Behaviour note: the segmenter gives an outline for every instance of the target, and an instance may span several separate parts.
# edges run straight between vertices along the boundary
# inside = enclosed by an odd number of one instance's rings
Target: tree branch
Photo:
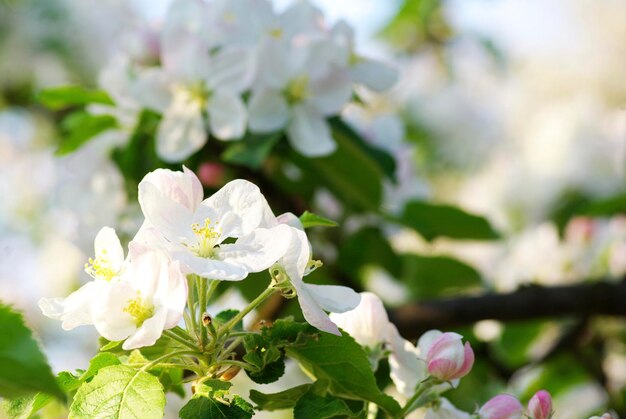
[[[601,315],[622,316],[626,315],[626,280],[618,283],[605,281],[565,286],[551,287],[528,286],[507,294],[489,294],[477,296],[412,303],[389,312],[391,321],[395,323],[404,338],[415,339],[425,331],[432,329],[447,329],[471,324],[481,320],[491,319],[505,321],[516,321],[545,318],[560,318],[574,316],[579,317],[584,316]]]

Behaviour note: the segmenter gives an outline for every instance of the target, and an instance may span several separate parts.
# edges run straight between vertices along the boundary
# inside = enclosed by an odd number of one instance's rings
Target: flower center
[[[123,311],[131,315],[137,327],[140,327],[146,320],[154,315],[154,306],[150,303],[144,300],[141,296],[140,292],[137,290],[137,296],[129,301],[127,305]]]
[[[286,94],[288,102],[293,103],[298,103],[304,101],[308,97],[309,93],[309,79],[308,75],[302,75],[292,80],[288,85],[286,90]]]
[[[268,32],[269,36],[273,38],[278,39],[282,38],[283,34],[283,29],[281,28],[273,28],[275,29],[270,29]]]
[[[205,258],[209,258],[213,256],[215,247],[221,235],[221,230],[217,228],[218,221],[212,224],[211,220],[206,218],[203,225],[194,222],[191,227],[197,239],[197,244],[193,249],[198,256]]]
[[[95,279],[102,279],[107,281],[111,281],[114,277],[118,276],[122,272],[114,270],[111,260],[107,256],[106,250],[103,250],[101,255],[94,258],[89,258],[88,263],[86,263],[84,267],[86,272]]]

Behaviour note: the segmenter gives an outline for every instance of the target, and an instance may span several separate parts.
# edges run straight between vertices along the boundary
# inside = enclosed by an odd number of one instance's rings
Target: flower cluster
[[[302,278],[317,265],[311,261],[311,247],[299,219],[292,214],[274,215],[257,186],[245,180],[231,181],[209,198],[203,200],[203,189],[195,174],[185,167],[183,173],[160,169],[146,175],[139,185],[139,203],[146,219],[130,244],[127,258],[114,230],[105,226],[95,238],[95,255],[86,266],[86,272],[94,279],[66,298],[44,299],[39,302],[45,316],[61,320],[63,328],[68,330],[80,325],[93,324],[101,335],[112,342],[124,340],[123,349],[131,349],[154,344],[164,330],[172,329],[180,323],[187,307],[192,317],[196,315],[196,307],[187,306],[189,287],[194,285],[197,278],[218,281],[240,281],[250,274],[271,268],[273,279],[271,290],[298,297],[305,318],[311,325],[330,333],[341,334],[324,310],[342,312],[354,308],[360,301],[359,295],[347,287],[305,284]]]
[[[307,1],[300,1],[281,13],[276,13],[268,0],[219,0],[208,3],[198,0],[177,0],[172,3],[162,27],[157,31],[145,28],[134,35],[123,53],[101,73],[101,85],[115,101],[116,109],[97,110],[115,114],[121,122],[132,123],[127,117],[145,108],[163,115],[157,134],[157,153],[166,161],[181,161],[203,147],[207,140],[207,127],[211,136],[224,141],[241,139],[247,131],[263,134],[286,130],[291,145],[299,152],[307,156],[320,156],[333,152],[335,147],[326,118],[338,114],[351,98],[354,82],[378,91],[391,87],[396,81],[396,71],[384,64],[358,55],[355,51],[353,30],[342,20],[329,28],[320,11]]]

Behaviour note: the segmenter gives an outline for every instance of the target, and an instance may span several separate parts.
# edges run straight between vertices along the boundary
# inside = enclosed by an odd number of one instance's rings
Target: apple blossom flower
[[[506,394],[500,394],[487,401],[479,410],[478,415],[480,419],[521,419],[523,412],[523,407],[519,400],[513,396]]]
[[[291,239],[290,227],[283,225],[277,225],[271,228],[259,227],[268,205],[257,186],[245,180],[231,181],[209,198],[202,200],[202,189],[198,178],[185,167],[183,173],[160,169],[147,174],[139,185],[139,202],[148,223],[162,238],[161,244],[172,259],[180,261],[185,273],[192,273],[212,279],[225,280],[242,280],[251,272],[258,272],[269,268],[284,254]],[[230,243],[223,243],[228,239],[236,239]]]
[[[108,340],[117,341],[126,339],[122,346],[126,350],[153,345],[164,330],[172,328],[178,324],[182,318],[187,298],[187,282],[178,262],[172,262],[162,253],[153,251],[142,254],[129,264],[121,279],[105,289],[93,302],[93,322],[98,332]]]
[[[431,407],[428,409],[423,419],[469,419],[471,416],[467,413],[456,408],[450,401],[445,398],[441,398],[439,403],[437,406]]]
[[[420,353],[426,360],[428,371],[431,375],[441,380],[448,381],[460,378],[468,374],[472,367],[474,362],[474,354],[472,349],[468,342],[464,345],[462,343],[462,336],[456,333],[450,332],[443,333],[437,330],[431,330],[423,335],[420,339],[418,345],[420,349]]]
[[[286,252],[278,262],[276,266],[281,268],[287,276],[289,283],[294,289],[305,319],[308,323],[323,331],[340,336],[341,334],[337,326],[325,311],[336,313],[343,313],[353,309],[360,303],[361,296],[350,288],[342,286],[309,284],[304,283],[303,277],[312,271],[310,267],[312,263],[311,258],[312,250],[304,229],[299,219],[293,214],[287,213],[273,219],[273,214],[266,214],[267,222],[270,226],[275,225],[282,225],[289,228],[291,236]]]
[[[124,257],[124,251],[114,229],[107,227],[103,227],[96,236],[94,241],[95,257],[89,259],[89,263],[85,264],[85,270],[94,280],[89,282],[65,298],[41,298],[38,304],[44,315],[50,318],[62,321],[62,328],[67,331],[81,325],[93,324],[92,310],[94,301],[109,287],[111,282],[117,282],[124,271],[127,263]]]
[[[544,390],[540,390],[531,398],[528,404],[528,414],[531,419],[550,419],[552,415],[552,400],[550,395],[551,394]]]

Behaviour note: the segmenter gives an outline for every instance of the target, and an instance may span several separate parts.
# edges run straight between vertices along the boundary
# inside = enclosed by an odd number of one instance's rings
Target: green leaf
[[[117,348],[118,346],[122,344],[123,341],[108,341],[108,343],[105,343],[102,347],[101,345],[100,351],[109,351],[109,350]],[[103,340],[104,340],[104,338],[100,338]]]
[[[345,401],[328,395],[324,396],[316,394],[312,388],[299,398],[294,408],[294,419],[308,419],[312,418],[319,419],[325,419],[337,417],[348,418],[358,416],[358,411],[355,415]]]
[[[304,384],[276,393],[269,393],[271,394],[262,393],[256,390],[250,390],[250,399],[257,404],[257,409],[259,410],[270,411],[288,409],[293,408],[300,397],[308,391],[312,384]]]
[[[56,151],[57,155],[64,155],[76,150],[84,144],[90,139],[99,134],[118,125],[115,118],[109,115],[92,115],[88,113],[80,111],[69,115],[61,124],[63,133],[60,144]]]
[[[38,97],[38,101],[49,108],[56,110],[72,106],[83,105],[94,103],[109,105],[113,105],[114,103],[108,94],[101,90],[89,90],[81,86],[70,85],[60,86],[45,89],[39,92]]]
[[[255,382],[259,384],[265,384],[277,381],[285,372],[284,355],[277,346],[273,346],[271,341],[262,335],[254,334],[250,334],[244,337],[244,347],[247,353],[243,356],[243,360],[256,368],[251,370],[246,369],[246,374]]]
[[[336,222],[329,219],[310,212],[306,210],[299,218],[305,229],[308,228],[317,226],[330,227],[335,227],[339,225]]]
[[[83,374],[80,379],[84,381],[89,379],[96,375],[99,370],[103,368],[108,366],[117,365],[121,364],[121,363],[117,356],[112,353],[104,352],[100,353],[91,359],[88,369]]]
[[[188,403],[180,410],[179,414],[181,419],[210,419],[214,418],[237,419],[250,419],[254,413],[253,407],[246,401],[238,395],[230,395],[226,392],[230,386],[229,382],[227,386],[218,383],[225,383],[218,380],[211,380],[204,383],[210,385],[204,385],[200,386],[196,389],[196,393]]]
[[[481,276],[474,268],[458,260],[445,256],[425,256],[409,254],[402,256],[403,274],[403,280],[409,287],[414,297],[422,299],[446,296],[473,289],[480,289],[482,286]]]
[[[222,160],[226,162],[247,167],[254,169],[260,168],[265,160],[282,136],[282,132],[264,136],[257,136],[249,135],[241,141],[234,142],[228,146],[221,156]]]
[[[33,416],[37,412],[53,400],[52,396],[42,393],[36,393],[38,394],[24,396],[12,399],[0,400],[0,413],[4,413],[5,417],[13,419],[27,419]]]
[[[220,312],[212,319],[216,323],[215,327],[218,328],[222,326],[228,322],[236,316],[239,312],[239,310],[232,309],[228,309]],[[234,331],[243,331],[243,320],[240,320],[233,328]]]
[[[377,265],[383,268],[393,276],[398,278],[402,273],[401,260],[391,247],[388,240],[384,236],[381,230],[375,227],[366,227],[349,237],[339,248],[339,255],[337,264],[342,271],[347,274],[355,277],[360,273],[362,268],[372,265]]]
[[[157,378],[146,372],[122,365],[114,365],[102,368],[91,381],[82,385],[79,389],[70,408],[69,418],[116,418],[162,418],[164,413],[165,399],[164,391],[161,384]]]
[[[343,331],[341,337],[326,333],[320,333],[316,339],[302,336],[295,344],[286,346],[285,350],[288,356],[298,361],[302,367],[319,380],[328,381],[329,385],[328,390],[332,395],[348,399],[365,400],[376,403],[392,415],[397,416],[401,409],[399,405],[394,399],[380,391],[366,354],[359,344],[354,339]]]
[[[437,237],[443,236],[458,239],[483,240],[491,240],[498,239],[499,235],[493,228],[486,218],[476,215],[468,213],[459,208],[448,205],[435,204],[422,201],[413,201],[407,204],[401,217],[397,220],[403,224],[414,229],[419,233],[427,240],[431,240]]]
[[[0,396],[11,398],[38,392],[48,393],[64,401],[65,396],[57,383],[47,362],[31,332],[25,325],[21,314],[17,313],[7,306],[0,304],[0,357]]]

